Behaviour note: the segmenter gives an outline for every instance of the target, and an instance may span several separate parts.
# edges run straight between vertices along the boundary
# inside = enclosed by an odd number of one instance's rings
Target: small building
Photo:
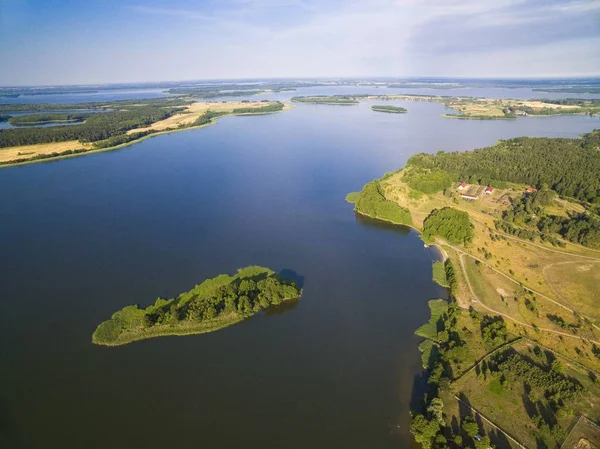
[[[485,189],[485,194],[488,195],[492,194],[494,190],[493,187],[489,186]]]
[[[466,193],[460,194],[461,198],[469,200],[477,200],[478,198],[478,196],[472,194]]]
[[[537,189],[535,188],[529,187],[525,189],[525,193],[529,193],[528,194],[537,192]]]
[[[457,189],[462,191],[463,190],[467,189],[468,188],[468,184],[465,182],[461,182],[457,188]]]

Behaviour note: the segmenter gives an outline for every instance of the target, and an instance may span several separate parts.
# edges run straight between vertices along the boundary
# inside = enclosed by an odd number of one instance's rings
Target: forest
[[[179,97],[173,98],[162,98],[138,100],[120,100],[100,102],[68,103],[69,104],[49,103],[42,103],[30,104],[26,103],[10,104],[0,104],[0,113],[23,112],[46,112],[50,111],[63,112],[72,112],[93,111],[97,110],[102,111],[122,109],[131,106],[137,106],[174,107],[189,104],[191,100]]]
[[[108,345],[118,345],[145,338],[173,334],[201,333],[216,330],[238,322],[268,307],[278,305],[284,301],[300,297],[302,291],[294,281],[283,278],[267,267],[251,266],[239,270],[233,277],[225,274],[206,280],[189,291],[169,299],[158,298],[154,304],[142,309],[135,305],[127,306],[99,325],[92,336],[92,341],[97,344]]]
[[[411,157],[408,161],[407,165],[424,169],[433,169],[444,170],[450,174],[453,181],[463,180],[472,183],[502,188],[506,186],[506,182],[513,182],[531,185],[539,189],[546,185],[560,195],[586,202],[600,204],[600,130],[596,130],[580,139],[554,138],[537,138],[523,137],[502,141],[494,146],[467,152],[439,152],[435,155],[422,153]]]
[[[29,128],[9,129],[0,130],[0,148],[15,146],[74,140],[78,140],[83,143],[100,141],[124,134],[131,129],[147,126],[157,121],[165,119],[185,109],[181,107],[165,107],[161,105],[143,105],[136,106],[131,105],[126,109],[89,115],[85,122],[79,125],[59,126],[40,128],[33,127]]]

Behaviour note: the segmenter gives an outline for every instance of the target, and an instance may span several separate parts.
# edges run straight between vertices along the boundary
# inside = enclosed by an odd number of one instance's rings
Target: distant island
[[[9,119],[9,123],[14,126],[35,126],[47,124],[74,123],[82,123],[91,113],[56,113],[52,114],[48,113],[38,113],[36,114],[31,114],[16,116]]]
[[[374,105],[370,108],[374,111],[388,113],[406,113],[409,111],[408,110],[402,107],[395,106],[389,105]]]
[[[328,96],[300,96],[292,97],[290,101],[297,103],[326,104],[329,105],[354,105],[359,103],[355,96],[332,95]]]
[[[240,269],[233,277],[225,274],[206,280],[189,291],[169,299],[158,298],[154,304],[142,309],[135,305],[127,306],[113,314],[110,319],[101,323],[92,335],[92,342],[99,345],[114,346],[122,345],[140,340],[162,336],[199,334],[215,331],[237,323],[246,319],[263,309],[280,304],[285,301],[300,298],[302,291],[295,282],[285,279],[268,268],[257,266],[251,266]]]
[[[194,101],[186,97],[125,100],[71,104],[42,103],[38,104],[0,104],[0,113],[15,128],[0,129],[0,166],[27,163],[119,148],[158,134],[202,127],[214,123],[217,118],[226,115],[260,115],[278,112],[290,107],[279,101],[258,100],[226,101]],[[11,117],[10,113],[16,113],[28,113]]]
[[[582,435],[596,442],[600,431],[589,422],[600,423],[600,411],[595,404],[600,394],[600,334],[598,300],[600,272],[600,129],[576,139],[523,137],[502,141],[491,147],[462,152],[421,153],[410,157],[405,167],[367,183],[360,192],[352,192],[346,197],[358,214],[416,229],[426,245],[436,245],[442,253],[431,269],[434,282],[446,288],[450,300],[430,300],[430,320],[415,332],[424,339],[419,346],[426,375],[422,399],[412,411],[411,432],[424,449],[445,447],[487,449],[491,447],[575,447]]]
[[[358,104],[360,100],[392,100],[438,102],[444,104],[447,108],[457,111],[441,114],[443,118],[482,120],[514,120],[521,116],[531,116],[540,117],[556,115],[600,115],[600,99],[581,99],[577,98],[557,99],[542,99],[520,100],[488,98],[403,94],[387,95],[377,95],[357,94],[355,95],[340,95],[293,97],[292,102],[300,103],[347,105]]]

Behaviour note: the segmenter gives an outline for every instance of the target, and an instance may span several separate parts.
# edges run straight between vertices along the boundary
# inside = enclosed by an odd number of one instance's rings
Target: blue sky
[[[551,77],[600,75],[600,0],[235,0],[191,1],[187,0],[0,0],[0,85],[97,83],[225,78],[276,77],[428,76],[437,77]]]

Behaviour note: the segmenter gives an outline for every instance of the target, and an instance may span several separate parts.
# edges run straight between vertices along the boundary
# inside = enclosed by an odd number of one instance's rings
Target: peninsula
[[[19,128],[0,129],[0,166],[27,163],[43,160],[74,156],[92,152],[116,149],[139,141],[154,135],[197,128],[213,124],[218,117],[226,115],[259,115],[281,111],[289,107],[278,101],[196,101],[183,97],[176,98],[141,100],[125,100],[106,102],[95,102],[76,104],[0,104],[0,113],[9,123]],[[28,112],[32,114],[9,117],[12,112]],[[50,124],[58,126],[41,127]]]
[[[502,141],[492,147],[465,152],[412,155],[404,168],[367,183],[362,190],[346,196],[359,214],[415,228],[426,243],[439,246],[443,260],[433,264],[434,281],[447,288],[451,301],[431,300],[431,320],[416,331],[424,339],[420,346],[424,368],[428,371],[427,391],[420,405],[413,411],[412,432],[425,449],[440,447],[544,447],[548,448],[571,447],[572,436],[598,442],[600,432],[590,422],[600,422],[600,336],[598,298],[600,273],[600,129],[579,139],[521,138]]]
[[[185,292],[174,298],[166,299],[158,298],[153,305],[141,309],[136,305],[127,306],[113,314],[110,319],[101,323],[92,335],[92,342],[99,345],[114,346],[122,345],[140,340],[162,336],[199,334],[215,331],[237,323],[246,319],[263,309],[280,304],[285,301],[300,298],[302,291],[295,282],[283,278],[268,268],[257,266],[251,266],[239,269],[233,277],[225,274],[206,280],[189,291]]]

